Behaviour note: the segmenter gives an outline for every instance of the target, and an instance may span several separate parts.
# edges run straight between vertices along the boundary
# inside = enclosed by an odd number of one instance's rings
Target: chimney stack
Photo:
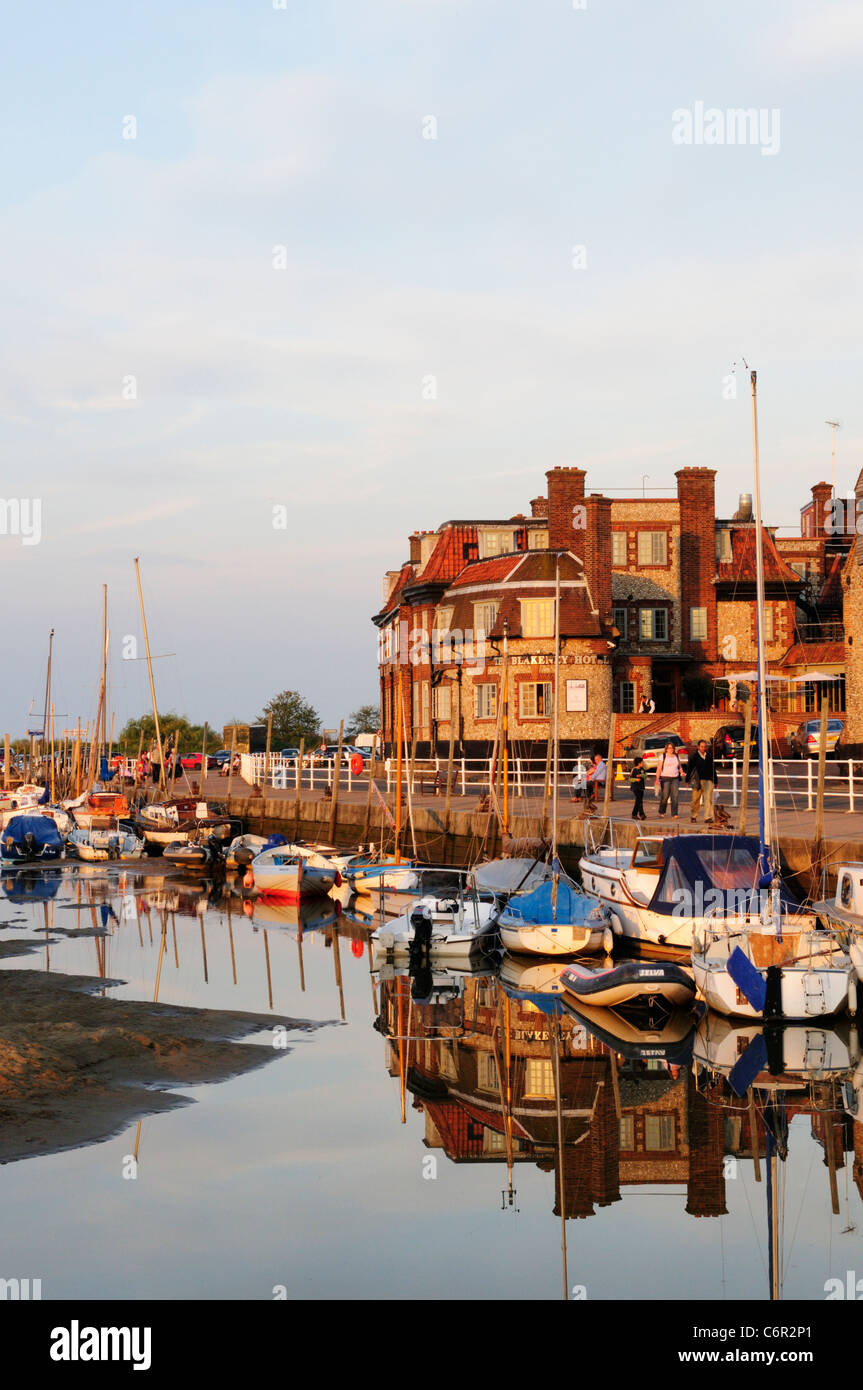
[[[612,613],[611,511],[612,500],[599,494],[590,494],[585,503],[587,515],[585,531],[581,533],[584,538],[584,572],[592,600],[601,620],[610,622]]]
[[[530,500],[532,518],[547,518],[549,513],[548,497],[538,497]]]
[[[715,470],[699,467],[688,467],[677,471],[680,535],[681,648],[685,652],[690,653],[698,660],[708,662],[716,661],[718,645],[716,601],[714,580],[716,571],[715,528]],[[706,639],[693,639],[691,635],[691,608],[706,608],[707,634]]]
[[[813,534],[818,537],[829,533],[825,529],[830,518],[829,511],[832,500],[832,484],[822,481],[812,486],[811,490],[813,505]]]
[[[585,548],[585,528],[573,525],[573,520],[580,520],[575,514],[576,507],[584,506],[586,470],[575,467],[556,467],[546,473],[548,484],[549,549],[570,551],[584,561]]]

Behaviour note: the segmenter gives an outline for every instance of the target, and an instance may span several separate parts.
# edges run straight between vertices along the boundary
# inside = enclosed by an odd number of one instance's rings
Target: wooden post
[[[302,774],[305,745],[305,740],[303,736],[300,743],[298,761],[298,771],[296,788],[295,811],[295,820],[293,838],[296,841],[298,834],[301,810]]]
[[[329,826],[329,842],[334,844],[334,838],[337,815],[340,781],[344,722],[343,718],[340,722],[337,754],[332,787],[332,801]]]
[[[447,774],[444,815],[444,828],[446,836],[450,835],[451,827],[450,821],[452,785],[454,766],[455,724],[451,717],[450,724],[450,735],[447,768]]]
[[[156,699],[148,634],[140,575],[138,558],[135,558],[134,563],[138,588],[147,661],[148,673],[154,716],[155,731],[158,753],[160,760],[160,786],[165,786],[164,775],[164,761],[160,726]]]
[[[362,834],[362,840],[363,846],[368,841],[370,830],[372,797],[375,781],[377,758],[376,753],[377,747],[376,742],[372,748],[372,753],[369,762],[367,797]]]
[[[824,694],[821,702],[816,802],[816,813],[814,842],[816,875],[820,875],[823,856],[823,821],[826,763],[826,751],[828,712],[828,696]]]
[[[546,757],[544,775],[542,807],[540,821],[540,834],[544,839],[546,832],[546,825],[547,805],[550,789],[552,749],[552,738],[550,729],[547,740]]]
[[[751,698],[745,702],[744,742],[741,790],[741,802],[738,823],[738,833],[742,835],[746,834],[747,826],[747,809],[749,778],[751,731],[752,727],[752,701]]]
[[[11,769],[10,760],[11,756],[10,741],[10,736],[7,732],[4,736],[4,771],[3,782],[4,788],[9,788],[11,784]]]
[[[79,715],[77,723],[76,748],[75,762],[76,772],[76,797],[80,795],[81,765],[81,722]]]
[[[206,793],[205,786],[207,766],[207,747],[208,725],[206,720],[203,729],[200,786],[200,800],[206,801]]]
[[[262,789],[266,797],[266,789],[269,784],[270,772],[270,764],[273,716],[271,711],[268,717],[266,746],[264,768],[263,785]]]
[[[610,805],[613,789],[613,771],[616,727],[616,715],[612,712],[609,729],[608,752],[606,762],[606,781],[603,812],[603,816],[608,820],[610,813]]]
[[[236,726],[235,724],[232,729],[232,733],[227,793],[228,800],[230,800],[233,776],[233,767],[236,750],[236,739],[237,735]]]

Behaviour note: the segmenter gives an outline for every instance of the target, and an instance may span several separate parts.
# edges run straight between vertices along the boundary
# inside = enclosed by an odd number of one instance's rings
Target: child
[[[643,802],[646,780],[643,756],[637,755],[634,761],[630,776],[630,786],[633,794],[634,802],[632,814],[633,819],[645,820],[646,816],[643,810]]]

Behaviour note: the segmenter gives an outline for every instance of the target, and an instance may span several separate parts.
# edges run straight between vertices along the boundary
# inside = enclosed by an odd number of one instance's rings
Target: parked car
[[[199,752],[184,755],[181,757],[180,762],[181,767],[187,770],[201,770],[202,754]],[[207,770],[217,767],[216,757],[213,755],[207,754]]]
[[[716,758],[739,759],[743,758],[745,729],[743,725],[722,725],[714,734],[712,740],[713,753]],[[750,735],[750,756],[753,761],[757,756],[758,740],[757,725],[752,725]]]
[[[646,771],[655,772],[659,759],[668,743],[673,745],[683,767],[688,766],[688,746],[679,734],[667,731],[638,736],[625,750],[628,756],[633,757],[640,754],[643,758]]]
[[[223,749],[216,752],[213,756],[216,766],[221,768],[230,762],[231,756],[230,750]],[[208,764],[209,762],[209,754],[208,756]]]
[[[815,718],[803,722],[789,736],[789,747],[792,757],[818,757],[820,748],[820,718]],[[845,727],[843,719],[831,718],[827,722],[826,745],[826,755],[838,756],[837,748]]]
[[[299,748],[291,747],[279,749],[279,756],[287,760],[296,760],[299,756]]]

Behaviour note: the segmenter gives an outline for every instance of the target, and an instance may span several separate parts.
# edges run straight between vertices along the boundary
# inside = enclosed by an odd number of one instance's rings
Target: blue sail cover
[[[12,817],[0,834],[0,852],[4,859],[24,860],[60,858],[64,844],[54,821],[48,816],[21,815]]]
[[[510,899],[500,918],[501,924],[517,926],[548,924],[554,922],[573,925],[584,925],[597,906],[597,900],[582,893],[564,876],[558,880],[556,910],[553,906],[554,881],[548,880],[529,893],[517,894]]]
[[[715,910],[719,916],[745,912],[749,899],[757,912],[762,882],[762,867],[759,863],[760,843],[757,836],[680,835],[663,840],[663,867],[649,907],[651,911],[669,915],[702,916]],[[781,909],[794,913],[799,907],[799,902],[784,883],[777,879]]]

